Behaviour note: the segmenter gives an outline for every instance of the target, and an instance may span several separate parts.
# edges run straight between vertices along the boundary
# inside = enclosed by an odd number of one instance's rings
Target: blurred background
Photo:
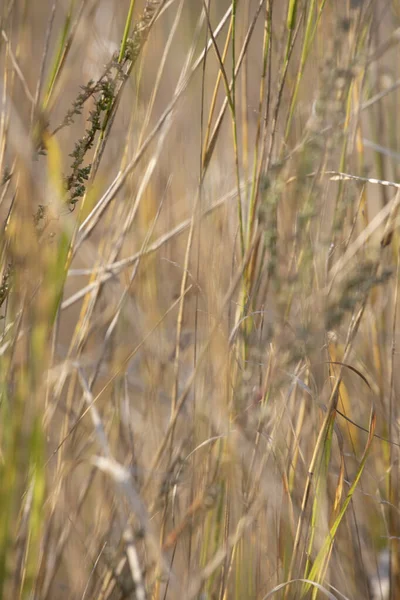
[[[148,0],[56,0],[48,1],[4,0],[0,5],[0,276],[0,597],[49,599],[196,598],[400,598],[399,534],[398,271],[399,74],[400,4],[397,0]]]

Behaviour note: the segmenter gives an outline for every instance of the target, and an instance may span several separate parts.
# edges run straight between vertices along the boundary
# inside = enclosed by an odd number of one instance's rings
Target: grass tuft
[[[388,13],[385,3],[302,0],[206,1],[162,0],[67,0],[48,3],[7,2],[0,10],[0,599],[168,600],[172,599],[361,598],[391,600],[400,597],[399,422],[397,363],[399,267],[398,94],[398,7]]]

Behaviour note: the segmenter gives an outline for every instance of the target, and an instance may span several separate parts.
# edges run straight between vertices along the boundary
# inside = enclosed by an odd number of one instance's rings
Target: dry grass
[[[0,306],[0,599],[203,599],[400,598],[399,435],[398,318],[399,245],[397,188],[368,181],[370,177],[397,182],[400,138],[398,58],[400,4],[376,0],[158,0],[113,2],[104,0],[8,0],[0,4],[0,208]],[[376,570],[382,549],[390,569],[389,592],[381,592]]]

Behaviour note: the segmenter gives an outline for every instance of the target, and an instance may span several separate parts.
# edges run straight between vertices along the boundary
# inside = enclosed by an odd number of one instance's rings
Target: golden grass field
[[[192,600],[400,599],[400,395],[398,306],[399,285],[400,127],[400,1],[389,0],[0,0],[0,600]]]

